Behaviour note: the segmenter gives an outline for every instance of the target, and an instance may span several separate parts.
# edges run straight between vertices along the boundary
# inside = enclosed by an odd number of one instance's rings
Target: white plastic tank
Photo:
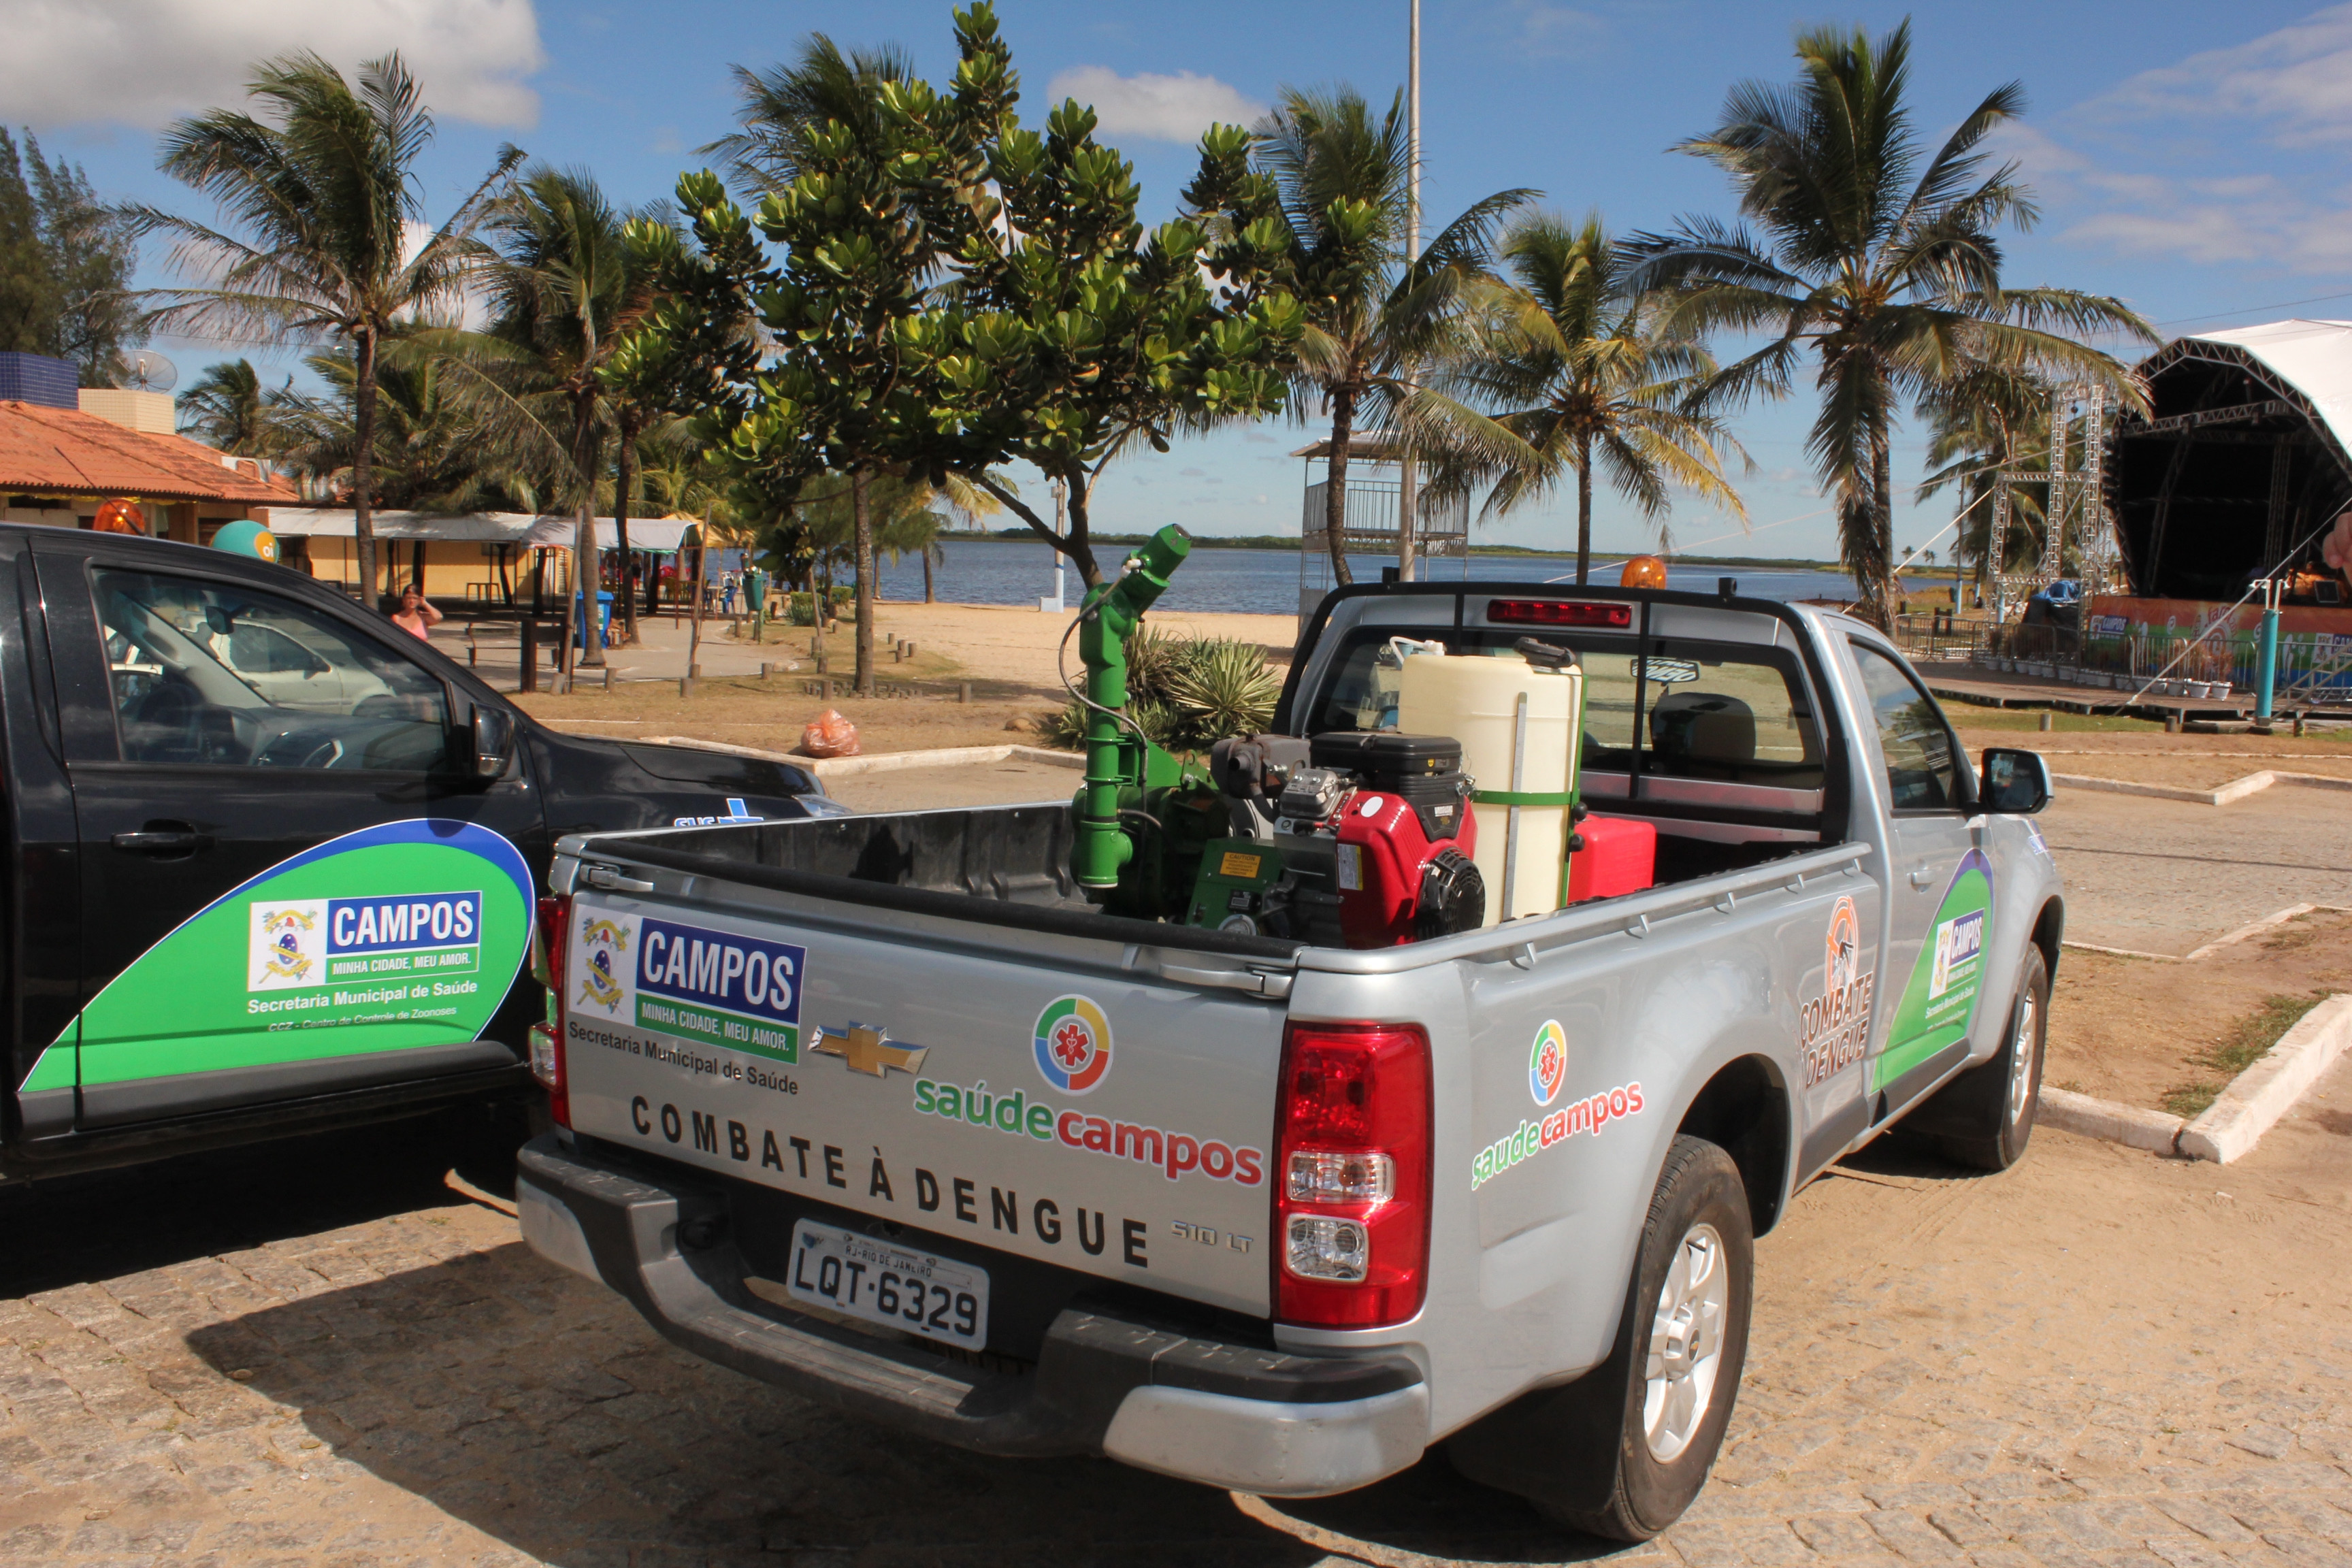
[[[1575,787],[1581,733],[1581,672],[1538,668],[1515,652],[1497,656],[1412,654],[1402,659],[1397,728],[1407,734],[1453,735],[1463,745],[1463,768],[1475,781],[1477,842],[1475,858],[1486,889],[1488,927],[1507,918],[1549,913],[1561,906],[1569,817],[1568,798]],[[1510,803],[1485,797],[1505,795],[1546,799],[1553,804],[1517,805],[1515,835]]]

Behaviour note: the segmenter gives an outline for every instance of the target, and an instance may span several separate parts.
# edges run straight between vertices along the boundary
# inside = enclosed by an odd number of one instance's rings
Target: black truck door
[[[79,1126],[97,1129],[514,1067],[522,1037],[515,992],[546,835],[537,793],[520,762],[487,788],[470,778],[470,698],[405,646],[404,634],[277,578],[277,569],[67,536],[37,546],[81,846],[82,995],[79,1044]]]
[[[5,903],[5,1022],[11,1050],[7,1084],[16,1091],[16,1115],[8,1135],[23,1148],[71,1132],[76,1102],[76,1024],[80,996],[80,921],[75,817],[64,761],[37,585],[23,533],[0,533],[0,603],[17,613],[0,613],[0,722],[7,749],[5,799],[10,895]]]

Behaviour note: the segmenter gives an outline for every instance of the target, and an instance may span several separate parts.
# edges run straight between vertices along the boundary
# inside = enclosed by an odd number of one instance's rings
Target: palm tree
[[[586,172],[541,165],[530,169],[494,205],[474,256],[490,307],[491,323],[485,333],[429,333],[425,340],[447,356],[464,376],[486,440],[518,464],[538,467],[577,512],[576,580],[593,622],[599,563],[593,505],[608,443],[625,433],[601,374],[628,327],[651,303],[651,268],[645,253],[626,239],[630,221],[668,222],[658,206],[628,213],[614,207]],[[631,479],[625,457],[615,487],[615,515],[623,562],[628,561],[627,503]],[[583,664],[603,665],[603,650],[593,637],[586,638]],[[634,622],[624,591],[624,636]],[[624,454],[635,444],[633,430],[619,444]]]
[[[1409,216],[1410,154],[1402,93],[1377,118],[1355,89],[1283,89],[1276,108],[1255,127],[1255,163],[1276,182],[1284,254],[1272,268],[1273,280],[1306,305],[1307,325],[1293,379],[1302,394],[1318,394],[1332,418],[1326,491],[1326,530],[1336,578],[1342,585],[1353,580],[1345,557],[1346,488],[1350,440],[1359,425],[1393,428],[1399,405],[1463,302],[1466,286],[1486,273],[1491,230],[1500,216],[1538,193],[1517,189],[1496,193],[1474,205],[1441,231],[1416,262],[1404,261]]]
[[[2005,289],[1998,226],[2029,227],[2038,214],[2011,162],[1986,173],[1983,138],[2023,111],[2023,89],[2014,82],[1990,92],[1927,158],[1906,109],[1911,40],[1907,21],[1879,39],[1823,27],[1797,36],[1801,79],[1790,88],[1748,81],[1731,89],[1717,129],[1677,146],[1724,169],[1761,236],[1707,218],[1685,218],[1672,233],[1640,237],[1642,284],[1683,289],[1682,329],[1772,333],[1772,341],[1720,374],[1726,391],[1784,393],[1803,353],[1814,353],[1822,407],[1808,445],[1823,484],[1837,499],[1843,563],[1855,577],[1865,614],[1885,626],[1891,595],[1891,432],[1899,398],[1916,398],[1986,361],[2074,380],[2097,379],[2134,397],[2116,361],[2058,332],[2118,328],[2154,342],[2147,323],[2116,300],[2057,288]]]
[[[878,132],[877,87],[911,83],[917,76],[912,58],[896,46],[844,54],[828,36],[817,32],[807,37],[796,63],[759,71],[740,65],[730,68],[738,89],[740,130],[698,149],[701,153],[721,157],[739,188],[755,196],[787,188],[806,168],[808,132],[835,121],[871,136]]]
[[[1517,222],[1507,232],[1499,250],[1517,289],[1499,298],[1433,374],[1432,390],[1409,402],[1408,425],[1433,431],[1428,445],[1455,453],[1451,468],[1496,478],[1485,512],[1501,516],[1547,496],[1569,471],[1574,472],[1578,497],[1577,583],[1589,581],[1595,464],[1617,490],[1662,528],[1675,486],[1691,490],[1747,522],[1745,505],[1723,475],[1723,453],[1738,447],[1719,421],[1691,400],[1717,367],[1701,346],[1660,330],[1666,300],[1629,284],[1618,251],[1596,214],[1577,226],[1546,214]]]
[[[352,479],[360,574],[374,592],[372,464],[378,355],[383,341],[405,318],[453,300],[463,287],[467,237],[522,153],[502,147],[488,176],[421,246],[411,247],[410,225],[421,225],[424,208],[416,165],[435,130],[415,82],[396,53],[362,65],[356,88],[317,54],[297,52],[259,64],[247,88],[268,119],[224,109],[178,121],[164,133],[160,168],[215,201],[243,237],[141,204],[121,209],[136,235],[167,237],[174,268],[212,278],[209,286],[145,291],[151,327],[238,339],[345,342],[354,352],[357,440]]]
[[[1957,489],[1955,559],[1976,563],[1976,578],[1980,596],[1991,574],[2027,567],[2040,557],[2047,485],[2012,485],[2010,499],[2011,520],[2007,537],[1994,539],[1994,493],[2003,468],[2047,466],[2050,388],[2036,377],[1991,365],[1979,365],[1933,389],[1921,400],[1920,413],[1930,422],[1926,459],[1931,469],[1915,492],[1920,502],[1947,489]]]
[[[375,499],[387,510],[409,510],[445,514],[535,508],[537,495],[528,475],[509,466],[493,445],[485,441],[447,361],[396,336],[386,343],[377,368],[376,413],[368,458]],[[279,451],[289,467],[333,489],[347,487],[357,460],[356,363],[348,348],[307,355],[305,363],[327,388],[322,395],[281,389],[269,395],[269,411]]]
[[[233,456],[265,457],[272,455],[276,436],[268,398],[250,361],[243,358],[213,363],[177,399],[179,430]]]

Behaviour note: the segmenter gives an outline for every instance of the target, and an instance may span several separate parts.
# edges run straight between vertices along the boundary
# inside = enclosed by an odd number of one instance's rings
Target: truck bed
[[[1148,921],[1104,914],[1084,898],[1070,874],[1071,816],[1066,801],[658,830],[600,839],[635,861],[776,890],[1022,930],[1252,958],[1292,959],[1308,943],[1294,939],[1241,935],[1175,923]],[[1723,843],[1676,834],[1686,823],[1661,822],[1657,885],[1663,888],[1817,849],[1815,844],[1781,842]],[[976,911],[971,900],[985,900],[995,908]]]

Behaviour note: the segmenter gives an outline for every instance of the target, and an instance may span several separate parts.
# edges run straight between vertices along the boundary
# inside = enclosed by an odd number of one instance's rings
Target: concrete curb
[[[2225,805],[2280,784],[2327,789],[2352,790],[2352,779],[2265,769],[2234,779],[2210,791],[2104,778],[2091,775],[2053,774],[2053,784],[2066,788],[2179,801],[2216,806]]]
[[[2329,904],[2295,903],[2203,944],[2182,956],[2070,941],[2062,942],[2063,948],[2162,962],[2197,962],[2220,950],[2255,936],[2305,914],[2321,910],[2340,911],[2347,907]]]
[[[2038,1123],[2166,1155],[2175,1154],[2186,1121],[2176,1115],[2124,1105],[2072,1091],[2044,1087],[2038,1096]]]
[[[2245,1155],[2352,1044],[2352,994],[2339,994],[2324,1000],[2285,1034],[2271,1050],[2239,1074],[2209,1108],[2183,1128],[2178,1145],[2182,1153],[2224,1164]]]
[[[1013,760],[1074,768],[1084,767],[1086,759],[1081,754],[1022,744],[950,748],[826,759],[820,759],[683,736],[647,736],[627,738],[646,743],[676,745],[769,760],[793,766],[824,779],[937,766],[971,766]]]

